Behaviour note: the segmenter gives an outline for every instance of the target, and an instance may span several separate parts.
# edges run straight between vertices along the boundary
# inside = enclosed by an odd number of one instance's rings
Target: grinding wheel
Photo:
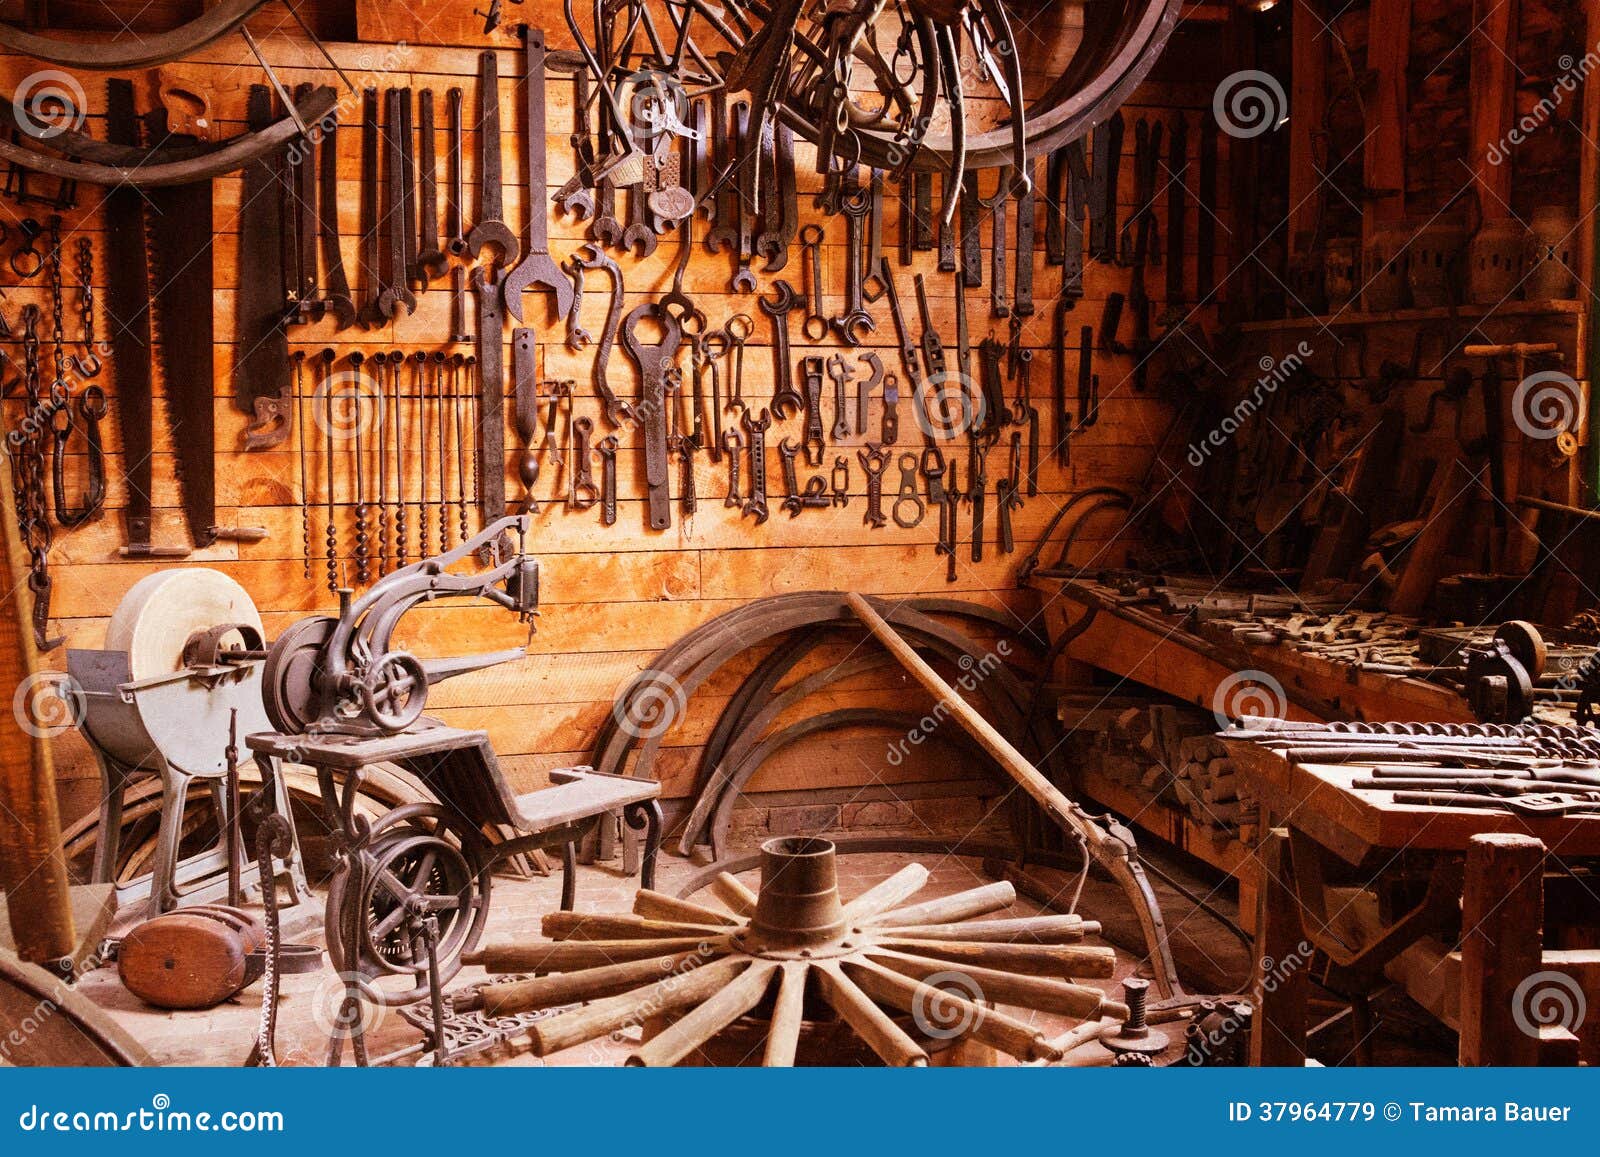
[[[262,620],[248,593],[236,580],[214,569],[185,567],[162,570],[137,582],[117,605],[107,626],[105,650],[127,653],[131,678],[137,681],[169,675],[183,669],[183,648],[193,634],[224,624],[236,623],[254,627],[259,637],[264,637]],[[237,634],[224,641],[224,646],[243,644]]]

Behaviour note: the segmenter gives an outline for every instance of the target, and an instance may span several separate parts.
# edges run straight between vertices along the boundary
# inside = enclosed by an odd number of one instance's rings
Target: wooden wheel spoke
[[[535,1054],[542,1057],[630,1026],[641,1024],[649,1017],[667,1014],[707,1001],[748,967],[748,957],[715,961],[683,975],[669,976],[653,984],[601,1000],[536,1023],[530,1029]]]
[[[769,1067],[790,1067],[794,1065],[804,1021],[804,998],[809,967],[803,962],[785,962],[770,1023],[763,1064]]]
[[[463,955],[463,963],[483,965],[489,972],[566,972],[658,957],[664,954],[687,951],[701,951],[708,955],[726,954],[728,942],[725,936],[711,939],[695,938],[625,940],[598,940],[487,946]]]
[[[981,942],[921,940],[911,936],[887,935],[879,940],[884,946],[902,949],[920,955],[964,965],[974,965],[1002,970],[1069,979],[1077,977],[1110,977],[1114,973],[1115,955],[1112,949],[1093,946],[1026,945]]]
[[[628,1060],[628,1064],[650,1066],[673,1065],[690,1054],[760,1002],[779,966],[773,962],[757,960],[733,981],[639,1048]]]
[[[928,869],[913,862],[861,894],[844,906],[844,919],[850,923],[862,923],[903,904],[926,884],[929,878]]]
[[[914,925],[957,922],[1003,909],[1013,904],[1016,898],[1015,889],[1010,883],[1001,881],[930,900],[912,906],[889,911],[868,922],[877,927],[906,927]]]
[[[658,921],[686,921],[697,924],[733,925],[739,922],[737,918],[721,911],[646,889],[642,889],[634,896],[634,914],[642,918]]]
[[[843,972],[837,963],[829,962],[813,966],[825,999],[886,1064],[893,1066],[921,1066],[927,1064],[928,1058],[924,1049],[913,1039]]]
[[[556,940],[675,938],[694,936],[718,936],[727,934],[728,925],[651,920],[635,915],[600,915],[558,911],[546,915],[541,925],[545,935]]]
[[[972,999],[987,997],[981,986],[964,973],[957,973],[959,987],[970,988],[971,995],[906,977],[874,963],[850,960],[843,967],[869,996],[910,1014],[924,1033],[935,1038],[950,1039],[970,1035],[1022,1060],[1059,1060],[1062,1054],[1051,1046],[1041,1031]],[[946,1008],[953,1006],[957,1017],[947,1022]]]

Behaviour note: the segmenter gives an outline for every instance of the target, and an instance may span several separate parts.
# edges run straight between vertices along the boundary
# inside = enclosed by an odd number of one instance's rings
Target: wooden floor
[[[82,989],[110,1012],[164,1065],[239,1065],[249,1052],[259,1013],[260,985],[251,986],[237,1001],[203,1012],[167,1012],[146,1007],[120,985],[114,967],[94,971],[82,981]],[[331,966],[312,975],[285,977],[278,1026],[279,1057],[284,1065],[322,1065],[329,1031],[342,989]],[[923,895],[930,898],[991,882],[975,859],[876,854],[840,858],[841,893],[847,900],[916,858],[933,871]],[[541,916],[559,907],[559,872],[547,878],[496,881],[485,940],[519,936],[538,939]],[[636,1032],[574,1048],[542,1061],[522,1049],[489,1054],[480,1062],[525,1065],[618,1065],[638,1040]],[[581,866],[577,906],[580,911],[620,912],[629,910],[638,880],[623,877],[616,865]],[[419,1034],[393,1009],[373,1009],[368,1036],[374,1055],[396,1050],[419,1040]],[[685,859],[663,854],[656,886],[674,894],[682,881],[698,868]],[[1120,992],[1120,976],[1133,973],[1137,958],[1119,950],[1118,979],[1085,982]],[[1101,1046],[1091,1044],[1073,1054],[1071,1064],[1106,1064],[1111,1058]],[[1042,1014],[1021,1013],[1051,1033],[1067,1030],[1074,1022]],[[459,987],[482,977],[481,969],[465,968],[449,987]],[[1023,899],[1000,916],[1033,914],[1041,909]],[[319,925],[300,938],[322,939]],[[744,878],[754,886],[756,872]]]

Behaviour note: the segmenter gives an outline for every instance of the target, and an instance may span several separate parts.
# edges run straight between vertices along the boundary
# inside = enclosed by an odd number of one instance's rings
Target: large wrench
[[[497,59],[495,51],[486,51],[479,54],[478,137],[479,208],[478,219],[466,239],[467,253],[475,255],[488,245],[497,248],[501,265],[508,266],[516,262],[520,253],[520,241],[503,220],[501,148]]]
[[[671,526],[671,514],[668,472],[666,374],[676,357],[682,334],[678,322],[653,301],[638,306],[627,315],[620,330],[623,348],[639,369],[641,380],[640,400],[636,411],[642,420],[646,469],[648,522],[651,529],[662,530]],[[637,325],[648,316],[663,329],[660,343],[653,345],[643,342],[637,336]]]
[[[522,294],[528,288],[538,286],[549,289],[555,296],[556,316],[565,318],[572,304],[573,286],[549,254],[548,231],[548,204],[546,172],[545,45],[543,33],[530,25],[523,28],[526,66],[524,87],[527,124],[526,166],[525,179],[529,218],[529,244],[526,256],[505,276],[505,308],[518,322],[522,320]]]
[[[611,280],[611,296],[606,319],[596,353],[592,378],[596,393],[603,401],[608,420],[614,425],[619,425],[632,414],[630,407],[619,399],[609,385],[609,360],[622,318],[623,299],[623,275],[616,262],[594,243],[588,243],[581,248],[575,256],[584,269],[604,269]]]
[[[847,222],[847,253],[844,313],[830,321],[831,326],[848,345],[857,346],[862,343],[862,331],[869,333],[876,331],[876,322],[864,307],[863,271],[865,222],[871,208],[871,189],[852,185],[846,187],[841,203]]]
[[[750,453],[750,465],[749,496],[742,509],[742,515],[755,515],[757,526],[765,522],[769,515],[768,506],[765,447],[765,432],[772,423],[767,409],[762,409],[758,419],[753,419],[748,409],[742,415],[741,422],[747,434]]]

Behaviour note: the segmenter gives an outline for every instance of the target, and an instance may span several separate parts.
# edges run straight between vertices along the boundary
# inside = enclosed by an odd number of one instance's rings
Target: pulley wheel
[[[404,730],[419,718],[426,704],[428,683],[426,672],[419,660],[407,653],[398,651],[385,654],[369,670],[361,685],[362,704],[368,719],[387,732],[396,733]]]
[[[230,576],[214,569],[183,567],[160,571],[136,582],[114,609],[106,630],[105,650],[127,653],[131,678],[136,681],[173,674],[182,669],[185,644],[196,634],[229,623],[251,626],[263,638],[262,620],[248,592]],[[222,646],[243,646],[244,639],[235,633]]]
[[[274,641],[263,668],[263,697],[266,713],[274,728],[281,734],[302,734],[320,714],[321,696],[318,683],[322,668],[322,652],[337,625],[337,620],[327,616],[314,616],[296,622]]]
[[[1547,646],[1540,632],[1534,624],[1520,620],[1512,620],[1501,625],[1496,632],[1495,639],[1503,643],[1515,659],[1527,672],[1531,680],[1536,681],[1544,671],[1547,659]]]
[[[461,954],[476,944],[487,918],[491,872],[485,864],[476,835],[455,829],[437,805],[416,803],[379,819],[366,850],[331,882],[325,919],[330,959],[337,971],[356,971],[373,982],[366,987],[368,997],[392,1006],[412,1003],[428,993],[427,956],[424,943],[409,925],[407,911],[435,915],[440,927],[436,951],[442,984],[459,972]],[[358,958],[346,960],[352,938]]]

